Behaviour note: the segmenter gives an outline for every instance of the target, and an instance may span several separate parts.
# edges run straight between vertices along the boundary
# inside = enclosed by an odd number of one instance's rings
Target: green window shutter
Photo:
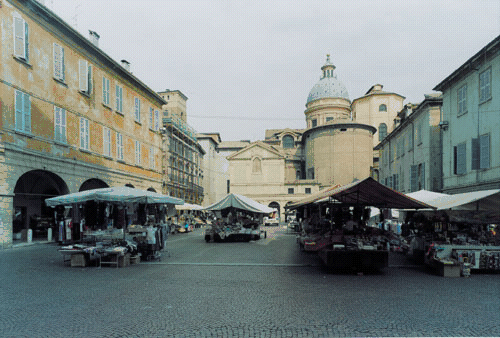
[[[61,47],[61,65],[62,79],[63,83],[65,80],[65,56],[64,49],[65,48]]]
[[[63,71],[62,67],[63,61],[63,57],[62,55],[63,51],[62,47],[55,43],[53,45],[53,52],[54,74],[54,78],[58,79],[59,80],[63,80]]]
[[[87,94],[88,92],[89,96],[92,91],[92,69],[90,65],[88,67],[88,87]]]
[[[417,191],[418,187],[418,181],[417,183],[418,175],[418,166],[416,165],[412,165],[410,169],[410,188],[411,192],[413,192]]]
[[[490,136],[491,135],[487,134],[485,135],[481,135],[479,140],[480,154],[480,169],[485,169],[490,167]]]
[[[62,108],[60,112],[61,114],[61,138],[62,142],[66,143],[67,139],[66,138],[66,116],[64,108],[63,110]]]
[[[14,28],[13,26],[14,34],[14,55],[21,58],[26,59],[26,28],[27,26],[22,18],[14,17]]]
[[[119,111],[120,111],[119,106],[120,106],[119,101],[119,87],[117,84],[115,87],[116,106],[116,110]]]
[[[158,131],[159,129],[159,111],[157,110],[155,110],[155,123],[154,130]]]
[[[84,118],[80,118],[80,146],[81,148],[85,148],[85,120]]]
[[[476,170],[479,169],[480,165],[480,154],[479,139],[477,138],[473,138],[472,140],[471,155],[472,161],[471,166],[472,170]]]
[[[15,129],[19,131],[23,131],[23,93],[19,91],[15,91]]]
[[[24,103],[23,111],[24,117],[24,131],[27,133],[31,133],[31,105],[30,96],[26,94],[24,94]]]
[[[24,41],[25,45],[24,50],[24,55],[26,62],[29,62],[29,33],[28,26],[27,22],[24,23],[25,29],[25,36]]]
[[[466,172],[466,143],[462,143],[462,144],[457,145],[457,174],[465,174]]]
[[[421,189],[425,189],[425,163],[421,163],[420,166],[421,166],[420,187]]]
[[[79,60],[79,87],[80,91],[87,93],[88,91],[88,64],[86,60]]]
[[[60,120],[61,118],[59,112],[59,108],[55,106],[54,107],[54,139],[57,141],[59,141],[61,132],[60,131]]]

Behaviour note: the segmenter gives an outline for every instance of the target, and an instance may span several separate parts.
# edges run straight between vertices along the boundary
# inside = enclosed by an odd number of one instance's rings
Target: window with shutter
[[[89,91],[89,69],[88,62],[85,60],[79,60],[79,89],[81,92],[88,93]]]
[[[31,104],[30,97],[28,94],[15,90],[15,130],[26,133],[31,133]]]
[[[118,160],[122,160],[124,159],[123,154],[123,136],[121,133],[117,133],[117,138],[116,136],[117,144],[117,158]]]
[[[152,147],[150,147],[149,153],[149,157],[150,167],[151,169],[155,169],[155,157],[154,148]]]
[[[111,132],[109,128],[105,127],[103,127],[103,155],[106,156],[110,157],[111,155]]]
[[[477,138],[473,138],[471,144],[471,170],[475,170],[479,169],[480,165],[480,154],[479,139]]]
[[[159,130],[159,111],[157,110],[155,110],[155,115],[154,130],[157,131]]]
[[[54,107],[54,114],[55,132],[54,139],[59,142],[66,143],[66,118],[65,109],[55,106]]]
[[[465,174],[466,172],[466,143],[462,143],[458,145],[457,146],[457,168],[456,172],[458,175]]]
[[[491,97],[491,67],[483,72],[479,75],[479,98],[480,96],[479,102],[481,103],[486,101],[490,99]]]
[[[122,111],[123,113],[123,87],[116,85],[116,90],[115,88],[116,96],[116,111],[121,113]]]
[[[480,165],[479,169],[486,169],[490,167],[490,135],[488,134],[484,134],[486,135],[481,135],[479,139],[480,155],[480,159],[479,161]]]
[[[64,48],[56,43],[54,43],[53,46],[54,68],[54,78],[60,81],[64,82],[65,78],[64,70]]]
[[[414,192],[418,190],[418,166],[416,165],[411,165],[410,172],[410,188],[411,192]]]
[[[80,120],[80,147],[85,150],[89,150],[89,120],[85,118],[81,117]]]
[[[108,78],[103,77],[103,103],[108,106],[110,105],[110,82]]]
[[[422,163],[418,165],[418,190],[426,189],[425,188],[425,163]]]
[[[150,107],[149,110],[149,128],[152,129],[154,128],[154,111],[152,107]]]
[[[457,94],[457,107],[458,107],[457,111],[457,116],[460,116],[466,113],[467,113],[467,85],[464,85],[458,89]]]
[[[141,146],[139,141],[135,141],[135,163],[138,165],[142,164],[141,163]]]
[[[140,100],[139,98],[135,98],[134,101],[134,110],[135,120],[136,122],[140,122]]]
[[[28,47],[28,25],[26,21],[20,17],[14,16],[13,24],[14,26],[13,30],[14,32],[14,56],[19,57],[29,63],[28,52],[29,48]]]

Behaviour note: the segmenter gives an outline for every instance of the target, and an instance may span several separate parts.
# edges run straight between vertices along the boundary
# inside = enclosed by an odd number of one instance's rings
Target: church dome
[[[309,94],[306,104],[319,99],[328,98],[341,98],[349,100],[349,96],[347,90],[345,86],[342,82],[338,80],[336,74],[334,73],[335,67],[330,61],[330,55],[327,55],[327,59],[325,65],[321,68],[323,72],[323,75],[319,81],[314,85]]]

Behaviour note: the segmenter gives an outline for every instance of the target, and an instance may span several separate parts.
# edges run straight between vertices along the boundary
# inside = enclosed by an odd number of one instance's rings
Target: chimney
[[[121,60],[121,64],[123,68],[125,68],[129,73],[130,71],[130,63],[126,60],[122,59],[124,60]]]
[[[99,47],[99,39],[100,37],[96,32],[92,31],[89,30],[89,38],[92,43],[97,47]]]

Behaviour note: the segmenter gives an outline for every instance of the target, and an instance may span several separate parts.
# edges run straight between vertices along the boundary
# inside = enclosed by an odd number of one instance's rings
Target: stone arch
[[[52,226],[54,222],[53,219],[54,214],[52,208],[46,206],[45,199],[69,193],[69,189],[65,181],[59,176],[52,172],[44,170],[31,170],[20,176],[16,183],[14,190],[13,205],[14,209],[13,230],[13,234],[24,233],[30,228],[33,229],[33,238],[46,238],[46,232],[48,227],[40,227],[41,220],[47,220],[46,226]],[[13,235],[17,238],[19,235]]]
[[[100,179],[96,178],[91,178],[82,183],[82,184],[79,189],[79,192],[93,189],[106,188],[110,186],[105,182]]]
[[[134,188],[135,188],[132,184],[128,183],[124,185],[127,187]]]
[[[147,190],[147,191],[156,192],[156,191],[153,187],[149,187]]]
[[[278,218],[280,218],[281,214],[281,208],[279,203],[275,201],[272,202],[267,205],[271,208],[273,208],[277,209],[278,214]]]

